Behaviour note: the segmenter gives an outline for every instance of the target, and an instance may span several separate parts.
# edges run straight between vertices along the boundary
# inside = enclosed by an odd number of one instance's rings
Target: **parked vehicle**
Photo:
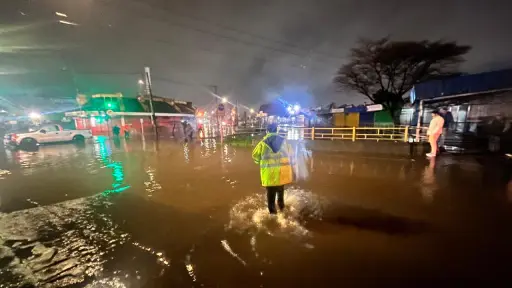
[[[4,137],[4,145],[11,145],[17,147],[34,147],[40,144],[67,142],[83,143],[87,139],[92,137],[92,134],[90,130],[65,130],[59,125],[46,125],[42,126],[30,128],[24,130],[7,133]]]

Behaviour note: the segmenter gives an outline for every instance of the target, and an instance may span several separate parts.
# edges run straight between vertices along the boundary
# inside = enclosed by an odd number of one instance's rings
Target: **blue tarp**
[[[359,121],[360,125],[363,124],[368,124],[366,125],[373,124],[374,122],[374,112],[363,112],[361,113],[360,114],[360,119]]]
[[[413,89],[414,89],[415,100],[430,99],[446,96],[470,93],[480,93],[493,90],[512,88],[512,69],[504,70],[465,75],[439,80],[434,80],[416,84]]]

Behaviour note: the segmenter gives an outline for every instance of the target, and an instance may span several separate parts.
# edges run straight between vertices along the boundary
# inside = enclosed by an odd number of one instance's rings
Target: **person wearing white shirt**
[[[437,156],[438,152],[438,140],[441,135],[443,132],[444,120],[441,116],[439,112],[440,111],[433,111],[432,114],[432,119],[429,126],[427,133],[429,141],[431,148],[431,152],[426,154],[427,157],[433,157]]]

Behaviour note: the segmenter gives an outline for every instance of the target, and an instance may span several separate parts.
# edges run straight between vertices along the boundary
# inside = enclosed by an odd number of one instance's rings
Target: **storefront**
[[[82,109],[65,113],[65,116],[72,118],[77,129],[84,129],[91,130],[94,135],[109,135],[114,126],[118,126],[124,131],[128,131],[133,135],[144,133],[151,133],[153,128],[151,117],[149,100],[142,97],[136,98],[125,98],[121,95],[117,97],[114,95],[100,94],[92,98],[88,105],[84,105]],[[195,110],[190,102],[185,102],[159,97],[154,97],[153,102],[153,108],[155,112],[155,120],[160,134],[173,136],[178,133],[182,133],[182,123],[185,122],[191,123],[196,128]]]
[[[411,114],[411,111],[402,111],[402,120],[406,121],[410,120],[412,125],[427,125],[431,119],[431,112],[438,109],[445,108],[453,115],[453,122],[450,128],[452,131],[457,133],[476,132],[478,125],[489,121],[493,118],[500,117],[511,117],[512,105],[512,70],[503,70],[477,74],[467,75],[440,80],[425,82],[414,86],[410,94],[411,103],[413,106],[412,115],[406,118],[406,113]]]

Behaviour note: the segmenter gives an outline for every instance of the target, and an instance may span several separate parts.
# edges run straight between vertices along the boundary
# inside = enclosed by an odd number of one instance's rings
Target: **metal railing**
[[[426,127],[420,127],[418,130],[416,127],[408,126],[397,126],[393,127],[343,127],[338,128],[298,127],[279,127],[278,133],[282,136],[294,140],[302,139],[315,140],[349,140],[353,141],[362,140],[385,141],[412,142],[422,142],[426,140]]]

